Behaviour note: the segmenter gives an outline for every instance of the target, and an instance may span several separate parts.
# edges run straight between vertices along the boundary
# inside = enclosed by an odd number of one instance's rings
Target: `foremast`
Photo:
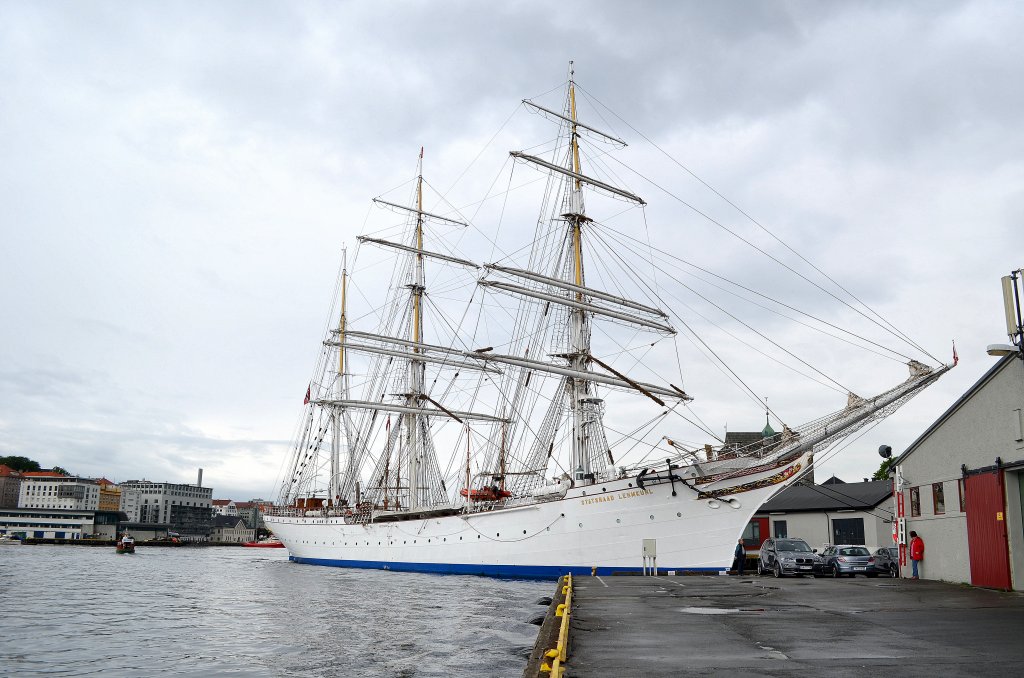
[[[349,430],[345,423],[345,409],[341,406],[331,406],[330,422],[333,434],[331,446],[329,492],[329,506],[336,507],[341,501],[340,479],[343,474],[341,469],[340,450],[341,431],[344,427],[347,441]],[[338,351],[338,360],[335,384],[336,401],[343,401],[347,398],[348,386],[345,361],[346,353],[345,342],[347,295],[347,250],[343,248],[342,258],[343,258],[341,284],[340,311],[338,329],[339,342]]]

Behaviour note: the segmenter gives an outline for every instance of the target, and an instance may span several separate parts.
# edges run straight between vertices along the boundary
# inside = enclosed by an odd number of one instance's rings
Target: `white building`
[[[18,508],[60,509],[82,511],[94,511],[99,509],[100,488],[96,480],[67,476],[54,472],[23,472],[18,501]]]
[[[24,538],[53,539],[79,539],[95,531],[95,511],[74,510],[47,508],[22,508],[0,509],[0,534],[15,535]]]
[[[233,500],[225,499],[215,499],[211,501],[214,515],[233,517],[238,517],[238,512],[236,504]]]
[[[896,479],[901,491],[896,513],[902,517],[903,551],[910,531],[916,531],[925,542],[925,554],[920,577],[994,588],[1024,590],[1024,520],[1022,516],[1024,486],[1024,352],[1015,352],[999,360],[895,461]],[[904,576],[909,575],[909,560],[902,569]]]
[[[821,485],[796,484],[787,488],[765,503],[752,520],[752,524],[760,522],[759,532],[760,538],[800,538],[820,551],[825,545],[840,544],[856,544],[871,547],[892,546],[893,497],[891,480],[847,483],[833,477]]]

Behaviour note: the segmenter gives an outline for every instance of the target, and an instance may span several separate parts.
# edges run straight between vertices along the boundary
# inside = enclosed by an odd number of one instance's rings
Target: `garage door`
[[[966,507],[970,559],[971,583],[976,586],[1009,590],[1011,586],[1005,513],[1004,470],[1000,469],[994,472],[987,472],[968,476],[965,480]]]

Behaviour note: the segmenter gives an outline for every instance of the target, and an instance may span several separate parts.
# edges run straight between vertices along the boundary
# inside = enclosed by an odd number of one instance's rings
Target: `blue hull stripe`
[[[590,575],[592,571],[590,567],[580,566],[559,566],[430,563],[348,560],[306,558],[290,555],[289,559],[294,562],[313,565],[352,568],[392,570],[396,571],[488,576],[506,578],[547,579],[556,579],[570,572],[575,575]],[[673,570],[679,572],[711,574],[725,572],[728,568],[675,568],[662,566],[657,569],[661,573]],[[607,576],[616,573],[640,573],[644,570],[639,567],[597,567],[596,575]]]

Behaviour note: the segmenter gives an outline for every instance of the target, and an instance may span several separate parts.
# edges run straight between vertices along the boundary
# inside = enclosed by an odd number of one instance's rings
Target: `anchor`
[[[675,489],[675,482],[678,481],[685,485],[687,485],[684,479],[672,472],[673,467],[670,459],[666,459],[667,469],[664,475],[660,474],[654,474],[647,476],[649,469],[644,469],[638,474],[636,482],[639,489],[645,489],[645,484],[661,484],[667,481],[672,484],[672,496],[677,496],[677,492]]]
[[[667,469],[665,473],[655,473],[650,469],[643,469],[638,475],[636,481],[638,488],[642,490],[648,485],[653,485],[662,484],[669,481],[672,485],[672,496],[678,496],[675,487],[676,480],[695,493],[698,499],[720,499],[723,495],[713,492],[706,492],[699,489],[682,477],[672,472],[673,466],[670,459],[666,459]]]

